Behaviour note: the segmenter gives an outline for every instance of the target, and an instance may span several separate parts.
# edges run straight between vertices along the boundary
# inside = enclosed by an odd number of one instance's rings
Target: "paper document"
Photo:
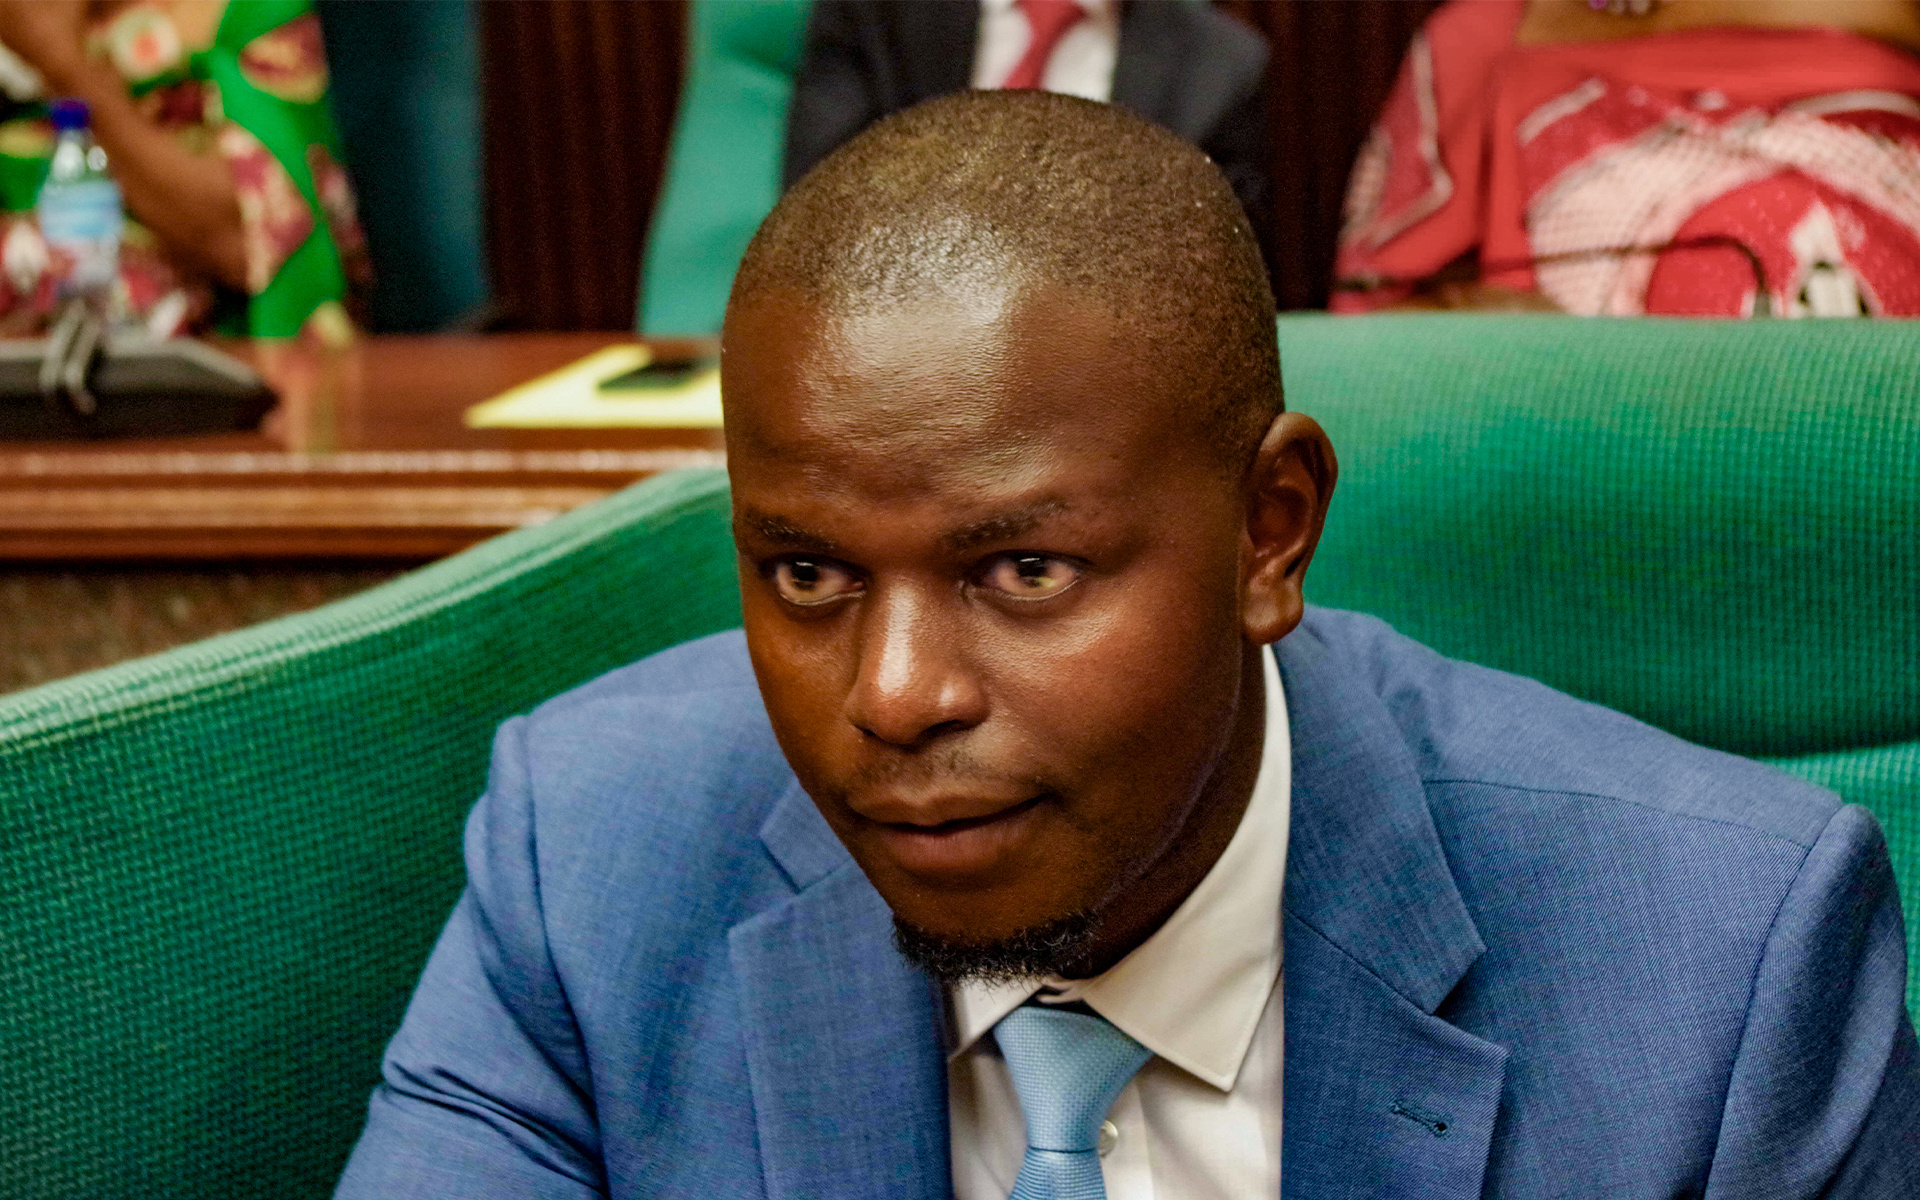
[[[559,370],[520,385],[466,410],[465,425],[476,428],[595,428],[628,427],[717,428],[722,424],[718,367],[699,372],[681,384],[643,389],[601,390],[601,382],[647,364],[652,354],[644,345],[630,344],[607,347]]]

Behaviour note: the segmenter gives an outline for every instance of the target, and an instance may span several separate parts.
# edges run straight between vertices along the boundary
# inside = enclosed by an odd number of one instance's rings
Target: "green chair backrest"
[[[655,479],[539,528],[510,534],[346,602],[0,700],[0,1075],[0,1194],[14,1200],[327,1197],[357,1133],[384,1047],[463,879],[458,843],[462,819],[483,786],[491,731],[500,720],[616,665],[739,621],[723,475],[707,471]]]
[[[458,827],[483,782],[489,734],[499,720],[600,671],[739,620],[722,477],[698,472],[659,479],[325,609],[0,700],[0,1056],[0,1194],[10,1198],[325,1197],[359,1127],[382,1049],[460,882]],[[1920,498],[1920,432],[1906,410],[1920,393],[1920,338],[1900,323],[1581,321],[1553,318],[1297,318],[1280,323],[1289,403],[1325,423],[1342,457],[1343,482],[1308,587],[1315,602],[1372,610],[1444,652],[1533,675],[1717,746],[1769,757],[1874,809],[1886,828],[1911,915],[1920,896],[1920,732],[1913,675],[1920,634],[1913,513]]]
[[[751,237],[779,196],[787,114],[810,7],[809,0],[695,0],[690,13],[686,76],[675,124],[666,177],[647,241],[639,305],[638,330],[651,335],[718,334],[734,271]]]
[[[1288,405],[1319,419],[1333,440],[1343,473],[1307,587],[1313,602],[1373,612],[1443,653],[1521,673],[1714,747],[1767,759],[1871,808],[1885,828],[1907,908],[1910,1005],[1920,1006],[1920,426],[1920,327],[1913,322],[1580,320],[1555,317],[1386,316],[1361,319],[1300,316],[1279,323]]]

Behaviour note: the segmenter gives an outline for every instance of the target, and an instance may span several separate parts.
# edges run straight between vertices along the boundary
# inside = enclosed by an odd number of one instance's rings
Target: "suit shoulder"
[[[632,759],[701,728],[719,734],[744,734],[766,723],[741,630],[730,630],[676,645],[604,674],[543,702],[524,718],[522,734],[530,748],[557,743],[594,757],[604,753]]]
[[[1186,64],[1202,64],[1217,77],[1240,79],[1263,71],[1270,56],[1266,39],[1243,22],[1206,4],[1174,3],[1125,6],[1122,12],[1120,30],[1123,52],[1138,47],[1157,54],[1172,51]]]
[[[1190,18],[1204,33],[1208,47],[1221,57],[1230,61],[1241,70],[1259,71],[1264,69],[1269,57],[1268,43],[1263,36],[1236,18],[1209,5],[1189,5]]]
[[[734,629],[681,643],[604,674],[544,702],[534,712],[536,718],[549,719],[609,700],[649,698],[685,698],[701,693],[725,693],[756,688],[742,630]]]
[[[1447,658],[1397,633],[1381,620],[1359,614],[1312,609],[1304,626],[1363,672],[1399,727],[1430,793],[1443,786],[1505,793],[1505,803],[1523,803],[1525,794],[1582,797],[1694,822],[1715,822],[1811,848],[1840,806],[1837,796],[1764,764],[1690,743],[1621,713],[1567,695],[1531,679]]]
[[[496,740],[488,790],[468,828],[469,861],[484,850],[482,871],[537,880],[546,938],[560,968],[606,984],[599,962],[608,955],[639,954],[669,962],[709,945],[733,922],[787,891],[787,884],[761,842],[760,830],[797,784],[777,744],[749,668],[743,637],[735,631],[684,644],[608,673],[505,724]],[[601,1001],[611,994],[595,984],[581,989]]]
[[[604,809],[621,818],[691,827],[720,817],[735,833],[754,822],[793,781],[768,720],[749,663],[743,634],[736,629],[681,644],[609,673],[547,701],[518,723],[517,739],[529,788],[550,820],[563,820]]]

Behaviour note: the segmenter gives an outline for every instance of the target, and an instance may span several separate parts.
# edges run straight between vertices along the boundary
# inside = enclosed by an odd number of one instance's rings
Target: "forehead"
[[[758,296],[729,314],[723,353],[726,436],[736,483],[782,478],[789,487],[913,495],[941,487],[1025,491],[1069,465],[1081,474],[1124,475],[1189,457],[1202,462],[1196,421],[1183,402],[1179,378],[1112,312],[1056,289],[983,285],[865,310],[835,311],[787,294]]]

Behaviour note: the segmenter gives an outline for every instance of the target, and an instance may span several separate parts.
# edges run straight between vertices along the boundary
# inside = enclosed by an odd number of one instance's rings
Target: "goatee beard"
[[[902,956],[936,981],[948,984],[968,982],[996,984],[1065,975],[1088,958],[1098,928],[1092,912],[1079,912],[1029,927],[1004,938],[988,941],[967,941],[928,931],[894,918],[894,944]]]

